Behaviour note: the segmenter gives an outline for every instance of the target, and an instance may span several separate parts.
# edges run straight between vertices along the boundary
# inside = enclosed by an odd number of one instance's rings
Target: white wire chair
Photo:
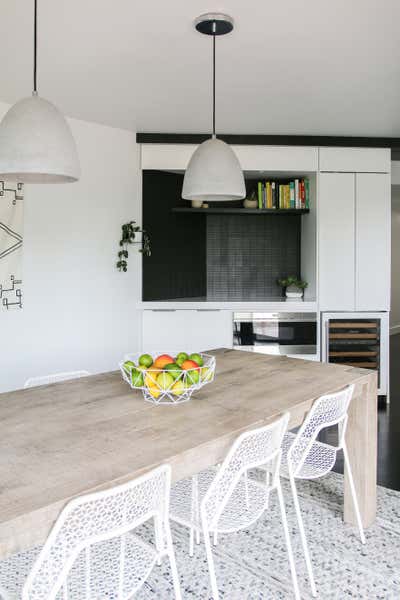
[[[164,465],[133,481],[108,490],[91,494],[74,499],[63,510],[43,547],[15,555],[0,562],[0,595],[6,600],[101,600],[107,598],[115,600],[126,600],[141,587],[156,562],[160,562],[162,556],[168,556],[171,567],[176,600],[181,600],[181,595],[168,517],[171,470],[170,465]],[[150,519],[154,520],[155,545],[141,539],[131,531]]]
[[[24,388],[30,388],[45,385],[56,383],[69,380],[77,379],[83,377],[89,376],[92,374],[84,369],[79,371],[67,372],[59,373],[43,376],[29,378],[25,381]]]
[[[187,479],[177,483],[172,489],[170,515],[171,519],[189,528],[193,545],[193,531],[199,536],[203,532],[213,599],[218,600],[219,596],[210,541],[210,534],[235,532],[248,527],[258,519],[268,507],[269,495],[270,491],[277,489],[294,590],[296,599],[300,598],[294,561],[290,540],[279,474],[281,455],[281,445],[290,415],[286,414],[270,425],[244,433],[238,437],[221,465],[201,472],[194,479]],[[269,468],[266,484],[246,477],[249,470],[266,464]]]
[[[338,451],[343,450],[346,469],[359,531],[362,543],[365,544],[365,538],[345,440],[345,434],[348,417],[347,413],[354,389],[352,385],[337,393],[323,396],[316,400],[300,428],[296,434],[289,432],[285,435],[282,446],[283,452],[281,471],[281,475],[289,478],[293,497],[294,504],[310,582],[313,596],[317,594],[304,526],[301,514],[295,481],[295,479],[313,479],[321,477],[331,471],[336,461]],[[334,426],[338,426],[338,446],[317,441],[317,437],[322,430]]]

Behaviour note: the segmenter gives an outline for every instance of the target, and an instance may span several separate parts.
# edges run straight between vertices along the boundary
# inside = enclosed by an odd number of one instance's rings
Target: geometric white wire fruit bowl
[[[131,361],[136,365],[141,354],[126,354],[123,360],[118,364],[124,380],[135,390],[141,390],[145,400],[154,404],[165,404],[172,405],[188,401],[194,392],[200,389],[214,380],[216,361],[214,356],[203,353],[198,353],[201,357],[203,361],[203,366],[191,369],[176,371],[156,368],[152,366],[147,369],[137,367],[133,372],[133,377],[131,371],[127,371],[124,366],[126,361]],[[136,374],[139,369],[141,372],[141,377]]]

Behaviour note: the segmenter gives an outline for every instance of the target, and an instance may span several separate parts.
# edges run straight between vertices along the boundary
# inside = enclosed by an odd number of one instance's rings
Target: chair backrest
[[[92,374],[85,370],[81,370],[79,371],[67,372],[59,373],[43,376],[35,377],[27,379],[24,385],[24,388],[30,388],[49,384],[86,377]]]
[[[61,513],[28,577],[23,590],[22,600],[54,600],[62,587],[67,584],[68,575],[80,553],[85,552],[85,567],[87,577],[82,580],[83,589],[76,592],[83,599],[92,597],[90,593],[90,546],[96,543],[118,538],[140,525],[152,517],[158,529],[158,547],[165,549],[164,526],[168,519],[171,470],[170,465],[164,465],[133,481],[108,490],[83,496],[72,500]],[[137,582],[124,582],[120,580],[117,589],[128,589],[130,584],[137,587]],[[125,559],[123,546],[121,542],[121,565]],[[131,598],[134,588],[125,596]],[[123,579],[123,568],[119,576]]]
[[[294,441],[288,452],[288,465],[294,475],[300,470],[310,451],[312,446],[318,435],[322,430],[335,425],[339,425],[339,440],[337,450],[341,447],[344,437],[347,420],[347,413],[354,389],[354,385],[350,385],[344,389],[335,393],[322,396],[316,400],[304,420],[302,425],[297,433]]]
[[[289,414],[285,413],[277,420],[266,426],[245,432],[239,436],[232,446],[203,499],[201,506],[202,514],[209,528],[215,526],[241,477],[247,470],[261,466],[270,465],[272,473],[272,482],[279,474],[279,470],[282,440],[289,420]]]

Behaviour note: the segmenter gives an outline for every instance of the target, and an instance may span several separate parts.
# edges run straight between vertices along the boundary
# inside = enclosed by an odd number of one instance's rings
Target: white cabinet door
[[[360,148],[338,147],[321,147],[319,150],[319,167],[320,171],[343,172],[357,172],[361,173],[365,172],[376,173],[390,173],[391,167],[391,152],[390,148]]]
[[[168,351],[172,352],[179,351],[204,351],[220,347],[232,347],[233,334],[232,323],[232,312],[223,310],[143,310],[143,335],[142,350],[150,352]]]
[[[368,174],[364,173],[356,175],[356,295],[356,310],[364,311],[371,310],[390,310],[390,291],[391,223],[391,185],[390,174]]]
[[[355,230],[355,175],[350,173],[321,173],[319,179],[319,292],[320,310],[354,310],[355,306],[355,244],[354,240]]]

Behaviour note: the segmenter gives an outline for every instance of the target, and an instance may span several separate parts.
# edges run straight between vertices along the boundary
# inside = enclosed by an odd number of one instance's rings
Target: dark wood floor
[[[390,404],[386,406],[379,406],[378,419],[378,484],[396,490],[400,490],[400,334],[390,336]],[[343,472],[343,463],[340,458],[336,464],[335,469],[339,472]]]

